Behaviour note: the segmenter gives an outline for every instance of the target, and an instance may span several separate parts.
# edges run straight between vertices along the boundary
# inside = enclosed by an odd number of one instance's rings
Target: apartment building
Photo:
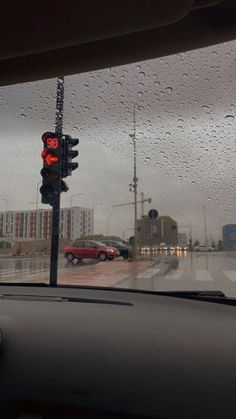
[[[4,212],[0,212],[0,236],[15,240],[41,240],[50,239],[52,218],[52,210],[37,209],[39,210],[10,211]],[[93,209],[86,208],[76,206],[78,207],[66,208],[61,208],[60,215],[60,238],[71,239],[71,240],[94,234],[94,213]]]

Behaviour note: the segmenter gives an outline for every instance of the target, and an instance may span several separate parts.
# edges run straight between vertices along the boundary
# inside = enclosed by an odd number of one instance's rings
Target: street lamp
[[[103,202],[101,202],[93,205],[93,209],[94,223],[94,235],[95,233],[95,217],[94,213],[95,211],[95,207],[98,206],[103,205]]]
[[[71,195],[70,200],[70,239],[72,239],[72,208],[73,198],[77,197],[81,195],[83,195],[83,193],[79,193]]]

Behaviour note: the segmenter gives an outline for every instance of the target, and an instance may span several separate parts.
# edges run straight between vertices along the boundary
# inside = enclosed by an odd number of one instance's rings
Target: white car
[[[194,247],[194,251],[209,252],[214,251],[214,248],[210,246],[204,245],[199,245]]]

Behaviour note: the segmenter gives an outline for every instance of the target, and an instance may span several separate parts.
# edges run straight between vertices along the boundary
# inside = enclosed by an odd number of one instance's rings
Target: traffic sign
[[[158,217],[158,211],[155,209],[151,209],[150,211],[149,209],[148,215],[150,219],[157,219]]]

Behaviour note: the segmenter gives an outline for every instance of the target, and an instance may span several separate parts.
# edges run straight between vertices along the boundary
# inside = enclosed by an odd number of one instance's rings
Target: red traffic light
[[[48,149],[44,149],[42,153],[41,152],[41,156],[43,159],[45,164],[49,166],[55,164],[57,164],[59,161],[59,157],[51,153],[50,153]]]
[[[56,156],[51,155],[53,154],[47,154],[47,155],[44,160],[47,165],[50,166],[50,165],[55,164],[59,162],[59,158]]]

